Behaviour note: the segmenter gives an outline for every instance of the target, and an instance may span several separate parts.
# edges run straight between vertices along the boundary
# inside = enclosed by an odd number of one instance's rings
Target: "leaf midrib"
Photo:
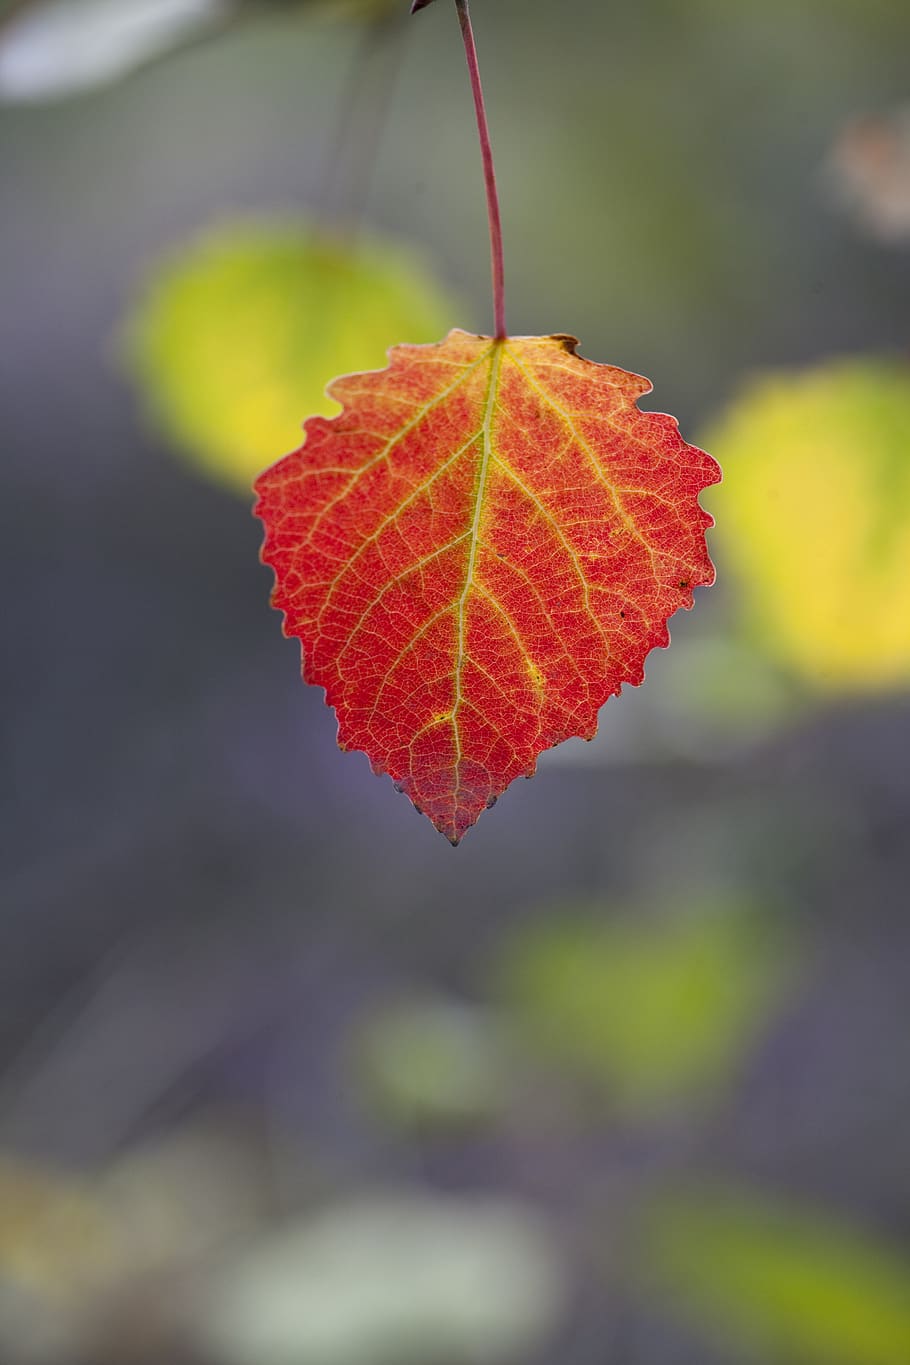
[[[478,434],[481,440],[479,465],[475,484],[474,509],[463,590],[457,604],[456,621],[456,651],[454,675],[455,687],[451,716],[455,746],[456,772],[456,786],[454,796],[454,806],[457,811],[460,789],[460,762],[462,754],[459,714],[463,698],[462,681],[465,657],[466,607],[473,586],[485,494],[493,456],[492,437],[493,419],[498,398],[499,381],[505,345],[503,340],[495,340],[491,348],[490,378],[485,400],[483,423]]]

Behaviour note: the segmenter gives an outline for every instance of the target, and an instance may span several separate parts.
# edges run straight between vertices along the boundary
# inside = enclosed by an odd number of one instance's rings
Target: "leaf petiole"
[[[500,341],[507,336],[505,312],[504,262],[501,218],[491,143],[468,0],[455,0],[469,70],[482,157],[490,235],[495,338]]]

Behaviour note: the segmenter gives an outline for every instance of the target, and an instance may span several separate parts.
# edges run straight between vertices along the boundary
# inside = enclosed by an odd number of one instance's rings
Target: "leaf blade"
[[[572,337],[492,339],[454,331],[438,345],[394,347],[387,370],[336,379],[327,392],[343,406],[338,418],[308,420],[304,445],[258,478],[256,511],[267,528],[262,558],[277,574],[272,603],[285,614],[285,633],[301,639],[305,680],[322,686],[339,719],[339,746],[366,751],[376,772],[385,772],[454,844],[517,776],[532,776],[539,752],[572,735],[594,736],[599,706],[625,682],[641,682],[647,652],[668,642],[667,617],[692,602],[692,589],[714,579],[703,536],[712,519],[697,505],[698,492],[720,473],[711,457],[683,442],[674,419],[638,410],[634,402],[651,387],[643,378],[578,357]]]

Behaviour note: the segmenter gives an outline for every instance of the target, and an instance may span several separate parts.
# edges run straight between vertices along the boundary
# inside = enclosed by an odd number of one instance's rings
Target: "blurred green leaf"
[[[725,482],[704,499],[718,521],[713,539],[723,569],[728,564],[738,582],[748,629],[767,652],[820,690],[845,691],[894,687],[910,680],[910,363],[898,360],[837,360],[807,372],[775,374],[753,382],[704,438],[725,469]]]
[[[599,1086],[617,1109],[630,1115],[646,1114],[672,1102],[700,1097],[730,1077],[781,1001],[790,973],[780,941],[749,908],[711,904],[697,912],[657,918],[601,918],[562,915],[521,931],[506,945],[500,972],[500,993],[524,1043]]]
[[[504,1093],[503,1082],[509,1070],[496,1020],[480,1010],[445,998],[429,997],[399,1000],[368,1016],[356,1041],[356,1067],[366,1093],[381,1113],[404,1125],[447,1127],[481,1122],[497,1112]]]
[[[414,1194],[386,1194],[338,1207],[269,1238],[226,1266],[214,1283],[199,1322],[204,1344],[226,1365],[416,1365],[490,1365],[518,1359],[550,1334],[564,1311],[565,1271],[542,1223],[520,1204],[499,1200],[436,1198]]]
[[[824,1216],[767,1203],[750,1192],[703,1190],[661,1199],[654,1204],[646,1220],[647,1292],[666,1293],[672,1307],[721,1341],[757,1351],[777,1365],[897,1365],[910,1359],[910,1261],[861,1234]]]
[[[248,492],[251,480],[261,469],[300,444],[302,421],[314,414],[332,415],[339,406],[325,396],[325,384],[339,374],[384,367],[388,347],[402,341],[420,343],[438,339],[454,321],[454,310],[421,262],[401,249],[361,240],[354,246],[291,223],[231,223],[211,231],[151,275],[141,301],[126,325],[123,348],[128,366],[156,420],[174,444],[212,476]]]

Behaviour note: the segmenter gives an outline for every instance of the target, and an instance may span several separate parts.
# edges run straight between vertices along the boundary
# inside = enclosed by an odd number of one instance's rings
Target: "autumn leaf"
[[[327,391],[344,407],[340,416],[308,420],[304,445],[258,478],[256,511],[266,526],[263,558],[276,572],[273,604],[285,614],[285,633],[301,639],[304,678],[323,687],[338,716],[340,747],[366,751],[376,773],[385,772],[454,844],[516,777],[533,775],[539,752],[571,736],[593,737],[599,707],[625,683],[641,683],[647,652],[668,642],[667,618],[692,603],[693,588],[714,580],[703,533],[712,520],[698,505],[698,492],[720,477],[714,460],[681,439],[675,418],[637,410],[636,400],[651,389],[647,379],[579,357],[570,336],[493,340],[455,330],[439,345],[395,347],[387,370],[335,379]]]

